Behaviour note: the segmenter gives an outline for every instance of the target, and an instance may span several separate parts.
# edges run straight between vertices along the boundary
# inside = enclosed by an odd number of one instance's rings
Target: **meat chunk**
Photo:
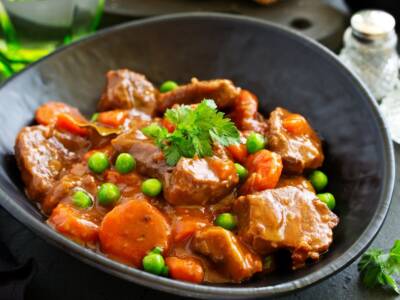
[[[206,81],[199,81],[196,79],[192,79],[192,82],[186,85],[183,85],[169,92],[159,94],[159,106],[158,111],[162,113],[168,108],[170,108],[176,104],[189,104],[198,103],[205,99],[213,99],[216,103],[219,109],[225,109],[233,106],[236,98],[239,95],[240,89],[234,86],[230,80],[221,79]]]
[[[236,96],[233,110],[230,114],[231,119],[234,121],[239,130],[246,131],[252,131],[264,134],[267,128],[267,124],[262,116],[258,111],[258,100],[256,96],[250,92],[246,90],[241,90],[237,98]]]
[[[22,178],[25,184],[28,197],[33,200],[39,201],[50,189],[58,177],[71,163],[75,161],[77,157],[75,153],[68,150],[52,133],[50,128],[45,126],[40,125],[38,126],[26,127],[21,130],[17,137],[15,147],[15,153],[18,166],[21,172]]]
[[[322,202],[318,199],[314,193],[294,187],[289,186],[281,188],[274,189],[239,197],[235,203],[233,209],[238,217],[239,236],[255,250],[258,254],[268,254],[280,248],[288,249],[292,251],[293,268],[295,269],[304,266],[306,260],[310,258],[314,260],[318,260],[320,255],[326,251],[332,242],[332,230],[338,223],[338,217]]]
[[[169,245],[170,227],[164,216],[160,212],[159,210],[146,201],[133,199],[116,207],[104,217],[100,228],[99,235],[102,251],[111,256],[136,267],[140,267],[143,257],[151,250],[155,247],[160,247],[166,251]]]
[[[236,170],[232,161],[214,156],[214,157],[199,159],[181,158],[177,165],[172,172],[170,176],[164,178],[164,197],[170,204],[177,205],[204,205],[208,203],[213,203],[230,193],[239,180]]]
[[[309,191],[315,193],[315,190],[313,186],[309,180],[303,176],[282,176],[279,181],[277,185],[278,189],[280,187],[292,186],[296,187],[300,189],[304,189]]]
[[[78,210],[77,210],[70,205],[66,203],[60,203],[53,211],[47,222],[51,226],[55,228],[59,232],[73,240],[79,243],[89,246],[94,247],[96,242],[98,238],[98,225],[90,220],[89,216]]]
[[[95,195],[97,191],[97,183],[95,179],[91,174],[87,174],[87,167],[83,164],[75,164],[69,171],[53,184],[49,191],[43,199],[41,205],[42,210],[47,214],[50,214],[57,204],[64,200],[68,200],[76,190],[80,188],[93,195]]]
[[[153,115],[156,107],[157,91],[152,84],[148,81],[144,75],[125,69],[119,69],[121,70],[109,71],[107,74],[107,84],[97,108],[101,111],[120,109],[135,109],[143,112],[149,115]]]
[[[252,252],[243,244],[237,239],[233,233],[220,227],[212,226],[197,231],[194,236],[191,245],[194,251],[207,257],[218,267],[223,274],[235,282],[240,282],[249,278],[254,274],[262,270],[262,263],[260,257]]]
[[[200,205],[215,202],[230,193],[239,180],[233,162],[225,157],[215,157],[198,159],[182,158],[175,167],[168,166],[165,161],[162,151],[150,140],[141,138],[137,133],[132,132],[121,136],[112,141],[114,148],[120,152],[130,152],[136,159],[138,172],[149,177],[155,177],[159,179],[163,182],[164,197],[170,204],[177,205]]]
[[[269,149],[279,154],[282,158],[285,171],[292,174],[301,174],[306,169],[314,169],[319,167],[322,165],[324,157],[320,140],[315,132],[304,118],[297,114],[293,114],[282,108],[276,108],[271,114],[268,123],[268,141]]]
[[[136,164],[137,171],[141,174],[151,177],[155,177],[161,179],[168,173],[172,171],[172,167],[168,166],[165,161],[164,156],[160,148],[155,145],[152,141],[143,136],[143,134],[138,130],[134,130],[130,132],[119,136],[111,142],[113,146],[118,152],[128,152],[132,154],[135,158],[137,165]]]

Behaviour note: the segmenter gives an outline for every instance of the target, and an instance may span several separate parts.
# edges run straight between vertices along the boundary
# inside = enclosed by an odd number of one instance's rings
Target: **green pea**
[[[157,254],[162,254],[163,250],[161,247],[158,246],[154,248],[149,252]]]
[[[124,174],[131,172],[136,166],[136,162],[134,158],[131,154],[127,153],[122,153],[118,155],[118,156],[115,163],[115,167],[118,172]]]
[[[144,194],[148,196],[154,197],[160,194],[162,190],[162,183],[157,179],[151,178],[153,179],[148,179],[143,182],[141,186],[141,189]]]
[[[317,194],[318,198],[327,205],[330,210],[333,210],[335,208],[336,204],[336,202],[334,196],[330,193],[319,193],[321,194]]]
[[[166,277],[168,277],[169,273],[169,269],[168,266],[164,265],[164,266],[160,275]]]
[[[79,190],[75,192],[72,197],[72,201],[75,206],[79,208],[83,208],[85,209],[91,207],[93,204],[93,202],[89,194],[84,191],[80,190]]]
[[[309,179],[311,182],[316,191],[319,192],[321,191],[327,186],[328,182],[328,178],[322,171],[316,170],[310,174]]]
[[[223,213],[219,215],[218,215],[216,219],[215,220],[215,225],[219,226],[228,230],[231,230],[235,228],[237,224],[237,222],[236,218],[233,214],[229,213]]]
[[[163,93],[171,91],[178,87],[178,84],[176,82],[172,81],[168,80],[170,81],[165,81],[160,87],[160,92]]]
[[[154,253],[150,253],[144,257],[142,261],[143,267],[145,271],[158,275],[161,275],[164,271],[165,273],[165,262],[163,257],[159,254]]]
[[[104,206],[112,205],[113,204],[119,200],[120,196],[120,192],[119,187],[112,183],[105,183],[100,186],[100,187],[97,193],[97,198],[100,204]]]
[[[100,113],[94,113],[91,117],[90,121],[92,122],[96,122],[98,118],[99,114]]]
[[[109,166],[109,162],[108,158],[106,154],[102,152],[95,152],[95,153],[91,155],[88,161],[88,165],[89,169],[95,173],[101,173],[105,171]]]
[[[247,148],[248,152],[252,154],[256,152],[265,148],[265,146],[266,142],[264,137],[261,134],[253,132],[248,136],[246,143]]]
[[[235,165],[236,171],[238,175],[240,180],[243,181],[248,176],[248,172],[246,168],[240,164],[238,163],[233,164]]]

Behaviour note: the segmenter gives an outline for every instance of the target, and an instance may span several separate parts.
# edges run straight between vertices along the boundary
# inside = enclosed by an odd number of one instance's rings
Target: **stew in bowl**
[[[265,117],[258,110],[258,99],[252,92],[236,86],[229,79],[199,80],[195,78],[189,83],[180,85],[168,80],[158,89],[141,74],[125,69],[108,71],[106,85],[94,115],[87,119],[75,108],[61,102],[50,101],[37,108],[35,118],[37,125],[24,127],[16,138],[15,153],[28,198],[36,202],[46,216],[48,225],[74,241],[130,266],[158,275],[195,283],[239,283],[257,276],[263,276],[278,269],[277,258],[282,251],[289,253],[291,268],[302,268],[309,262],[317,262],[333,242],[333,230],[340,220],[334,212],[335,197],[325,189],[329,179],[319,168],[323,166],[324,156],[320,138],[304,116],[278,106]]]

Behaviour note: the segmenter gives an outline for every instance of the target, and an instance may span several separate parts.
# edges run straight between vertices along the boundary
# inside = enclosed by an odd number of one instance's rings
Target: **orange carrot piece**
[[[204,271],[202,266],[199,261],[193,258],[186,257],[186,258],[171,257],[167,257],[165,261],[167,266],[168,266],[170,277],[174,279],[195,283],[202,283],[204,278]]]
[[[186,217],[188,218],[183,218],[177,221],[174,226],[173,231],[173,238],[175,242],[180,242],[185,240],[194,234],[195,231],[204,227],[208,225],[210,223],[209,222],[205,220],[201,220],[193,217]]]
[[[57,121],[58,114],[64,113],[68,114],[81,121],[85,120],[83,116],[80,114],[79,110],[73,107],[61,102],[49,102],[40,106],[36,111],[35,117],[37,122],[42,125],[48,125]]]
[[[175,125],[168,120],[166,119],[162,119],[162,125],[166,128],[169,133],[175,132],[174,131],[175,129]]]
[[[47,222],[52,226],[59,232],[68,237],[80,243],[94,245],[98,238],[98,225],[84,218],[82,213],[76,210],[69,205],[64,203],[60,203],[52,212]]]
[[[234,160],[240,163],[244,163],[245,162],[248,155],[247,148],[245,144],[236,144],[228,146],[226,148]]]
[[[128,111],[126,110],[111,110],[113,111],[108,111],[99,113],[97,120],[97,122],[101,123],[108,126],[117,128],[123,124],[125,120],[128,116]]]
[[[249,172],[249,176],[244,184],[240,190],[242,194],[246,194],[267,189],[271,189],[276,187],[280,178],[282,171],[283,167],[282,160],[279,154],[264,149],[259,151],[254,154],[250,155],[246,163],[246,166]]]
[[[146,201],[133,199],[123,204],[114,207],[104,218],[101,224],[99,232],[100,245],[103,252],[114,258],[139,268],[142,264],[142,259],[149,251],[158,246],[165,250],[169,247],[170,226],[158,209]]]
[[[65,113],[62,113],[58,115],[56,123],[56,128],[60,130],[65,131],[81,136],[87,136],[89,132],[86,128],[79,127],[76,122],[74,118],[70,115]]]
[[[310,129],[310,128],[306,119],[302,116],[298,114],[291,114],[284,119],[282,124],[285,129],[289,132],[295,135],[304,135],[308,133]]]

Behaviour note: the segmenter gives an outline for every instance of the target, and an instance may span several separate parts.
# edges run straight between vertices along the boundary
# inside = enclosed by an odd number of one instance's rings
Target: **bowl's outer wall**
[[[247,296],[263,295],[290,290],[313,282],[343,266],[372,239],[384,218],[390,199],[392,179],[384,177],[392,175],[391,163],[392,153],[382,121],[368,95],[356,79],[331,56],[310,42],[276,27],[240,19],[233,20],[226,17],[202,17],[193,18],[174,18],[123,27],[83,41],[56,54],[30,68],[0,88],[0,118],[3,129],[0,138],[0,189],[10,197],[2,197],[0,203],[15,212],[17,206],[19,220],[70,251],[82,251],[79,247],[41,227],[33,219],[43,222],[43,218],[36,208],[26,199],[13,156],[13,147],[16,135],[22,127],[32,122],[34,111],[41,104],[49,100],[63,101],[79,107],[85,114],[92,114],[105,83],[105,74],[109,69],[128,68],[143,73],[156,84],[168,79],[183,83],[195,76],[200,79],[229,78],[237,85],[250,90],[259,97],[261,110],[266,114],[278,105],[306,116],[324,139],[326,158],[324,167],[329,177],[329,191],[335,194],[337,201],[336,213],[340,216],[340,223],[335,232],[334,243],[330,251],[319,263],[296,272],[277,274],[241,285],[240,288],[269,286],[262,292],[248,290]],[[152,276],[136,270],[121,269],[118,263],[111,263],[115,273],[142,283],[182,294],[207,297],[207,293],[190,285],[179,283],[175,285],[163,278],[160,283],[145,283],[148,278],[155,282]],[[91,251],[84,251],[85,259],[94,264]],[[367,229],[369,236],[364,236],[363,244],[354,244]],[[212,295],[227,296],[240,296],[234,292],[238,286],[230,294],[218,294],[210,290]],[[373,218],[380,221],[372,223]],[[301,278],[305,280],[291,282]]]

